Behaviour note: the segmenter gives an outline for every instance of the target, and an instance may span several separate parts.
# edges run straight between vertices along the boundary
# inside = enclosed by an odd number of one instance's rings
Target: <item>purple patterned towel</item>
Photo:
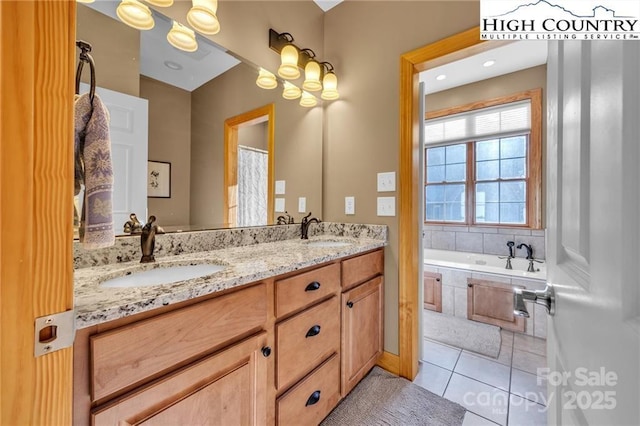
[[[97,249],[111,246],[115,243],[112,213],[112,204],[113,172],[111,156],[111,145],[109,133],[109,112],[96,93],[94,97],[92,110],[89,94],[84,94],[76,97],[75,104],[75,166],[76,194],[79,190],[80,184],[84,184],[84,197],[82,205],[82,216],[79,232],[80,241],[85,249]]]

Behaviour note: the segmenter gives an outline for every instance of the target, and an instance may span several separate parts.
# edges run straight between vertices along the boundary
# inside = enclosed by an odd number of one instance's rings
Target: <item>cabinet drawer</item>
[[[276,326],[277,356],[277,389],[283,389],[298,380],[318,365],[331,354],[338,351],[340,343],[340,310],[338,297],[334,297],[316,306],[309,309],[281,323]]]
[[[314,302],[338,291],[340,287],[340,264],[337,263],[284,279],[276,281],[276,313],[277,317],[282,317],[290,313],[310,305]]]
[[[92,401],[97,401],[133,386],[141,384],[213,350],[225,343],[259,330],[264,327],[267,319],[267,294],[266,283],[255,286],[199,303],[191,306],[134,323],[103,333],[91,336],[91,393]]]
[[[184,368],[109,404],[96,408],[92,413],[92,424],[96,426],[131,425],[156,425],[235,424],[251,425],[266,423],[267,365],[269,360],[261,354],[261,348],[267,344],[267,333],[263,332],[222,351]]]
[[[376,251],[342,261],[342,283],[343,291],[376,276],[383,273],[384,269],[384,254],[383,250],[376,250]]]
[[[277,402],[277,425],[318,425],[337,404],[340,399],[339,384],[340,380],[340,364],[338,354],[327,360],[324,364],[284,395]]]

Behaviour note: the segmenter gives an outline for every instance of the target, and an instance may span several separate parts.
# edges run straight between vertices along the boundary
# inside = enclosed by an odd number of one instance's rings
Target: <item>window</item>
[[[534,228],[540,228],[541,209],[539,204],[541,188],[541,115],[541,89],[482,103],[484,108],[477,108],[477,104],[428,113],[425,125],[425,222],[432,223],[514,226]]]

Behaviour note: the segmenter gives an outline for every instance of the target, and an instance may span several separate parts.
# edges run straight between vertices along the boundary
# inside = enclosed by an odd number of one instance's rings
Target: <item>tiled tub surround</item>
[[[470,252],[497,255],[508,255],[507,241],[513,241],[517,244],[523,243],[532,245],[535,259],[545,259],[545,231],[513,228],[493,227],[442,226],[436,225],[424,225],[423,245],[424,249],[431,249]],[[526,257],[526,250],[516,250],[516,257]]]
[[[75,293],[76,327],[79,329],[213,293],[289,272],[382,247],[386,244],[386,226],[376,226],[377,230],[366,229],[359,225],[334,226],[333,232],[356,235],[375,235],[383,238],[325,235],[313,236],[310,240],[346,241],[351,245],[339,247],[313,247],[298,238],[272,242],[247,244],[239,246],[207,250],[171,256],[157,257],[157,262],[150,265],[140,265],[137,259],[129,262],[120,262],[78,269],[74,273]],[[116,275],[124,275],[128,270],[161,267],[163,263],[179,264],[212,263],[226,265],[225,269],[208,276],[183,281],[172,284],[129,288],[102,288],[99,284]]]
[[[451,315],[467,319],[467,279],[472,278],[521,286],[531,290],[543,290],[546,284],[546,274],[543,264],[536,264],[537,268],[542,265],[541,272],[527,273],[525,265],[523,273],[521,265],[514,262],[514,270],[507,270],[500,267],[496,268],[485,265],[475,265],[476,260],[484,261],[488,264],[495,262],[496,256],[492,255],[473,254],[470,258],[474,263],[465,262],[460,259],[468,254],[442,250],[425,250],[424,257],[424,270],[429,272],[440,273],[442,277],[442,312]],[[530,318],[525,319],[525,334],[546,339],[547,314],[544,307],[525,301]]]
[[[240,228],[165,234],[156,235],[155,254],[156,258],[236,247],[300,238],[300,224]],[[74,269],[134,261],[139,261],[141,255],[140,244],[140,235],[135,236],[125,236],[116,238],[114,246],[104,249],[89,251],[82,248],[79,242],[74,241]],[[309,237],[322,235],[387,240],[387,227],[383,225],[373,225],[342,223],[323,222],[309,226]]]

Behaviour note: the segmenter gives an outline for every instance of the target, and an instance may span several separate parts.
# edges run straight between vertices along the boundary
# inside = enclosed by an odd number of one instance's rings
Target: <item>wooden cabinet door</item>
[[[378,276],[342,294],[342,362],[341,387],[342,397],[346,395],[368,372],[376,363],[383,350],[383,276]]]
[[[122,398],[104,407],[99,407],[92,413],[93,425],[225,425],[264,425],[267,421],[267,371],[269,359],[263,355],[262,349],[267,343],[267,333],[263,332],[218,353],[188,366]]]
[[[441,274],[437,273],[433,273],[425,271],[423,278],[424,300],[424,309],[431,310],[437,312],[442,312],[442,289]]]

